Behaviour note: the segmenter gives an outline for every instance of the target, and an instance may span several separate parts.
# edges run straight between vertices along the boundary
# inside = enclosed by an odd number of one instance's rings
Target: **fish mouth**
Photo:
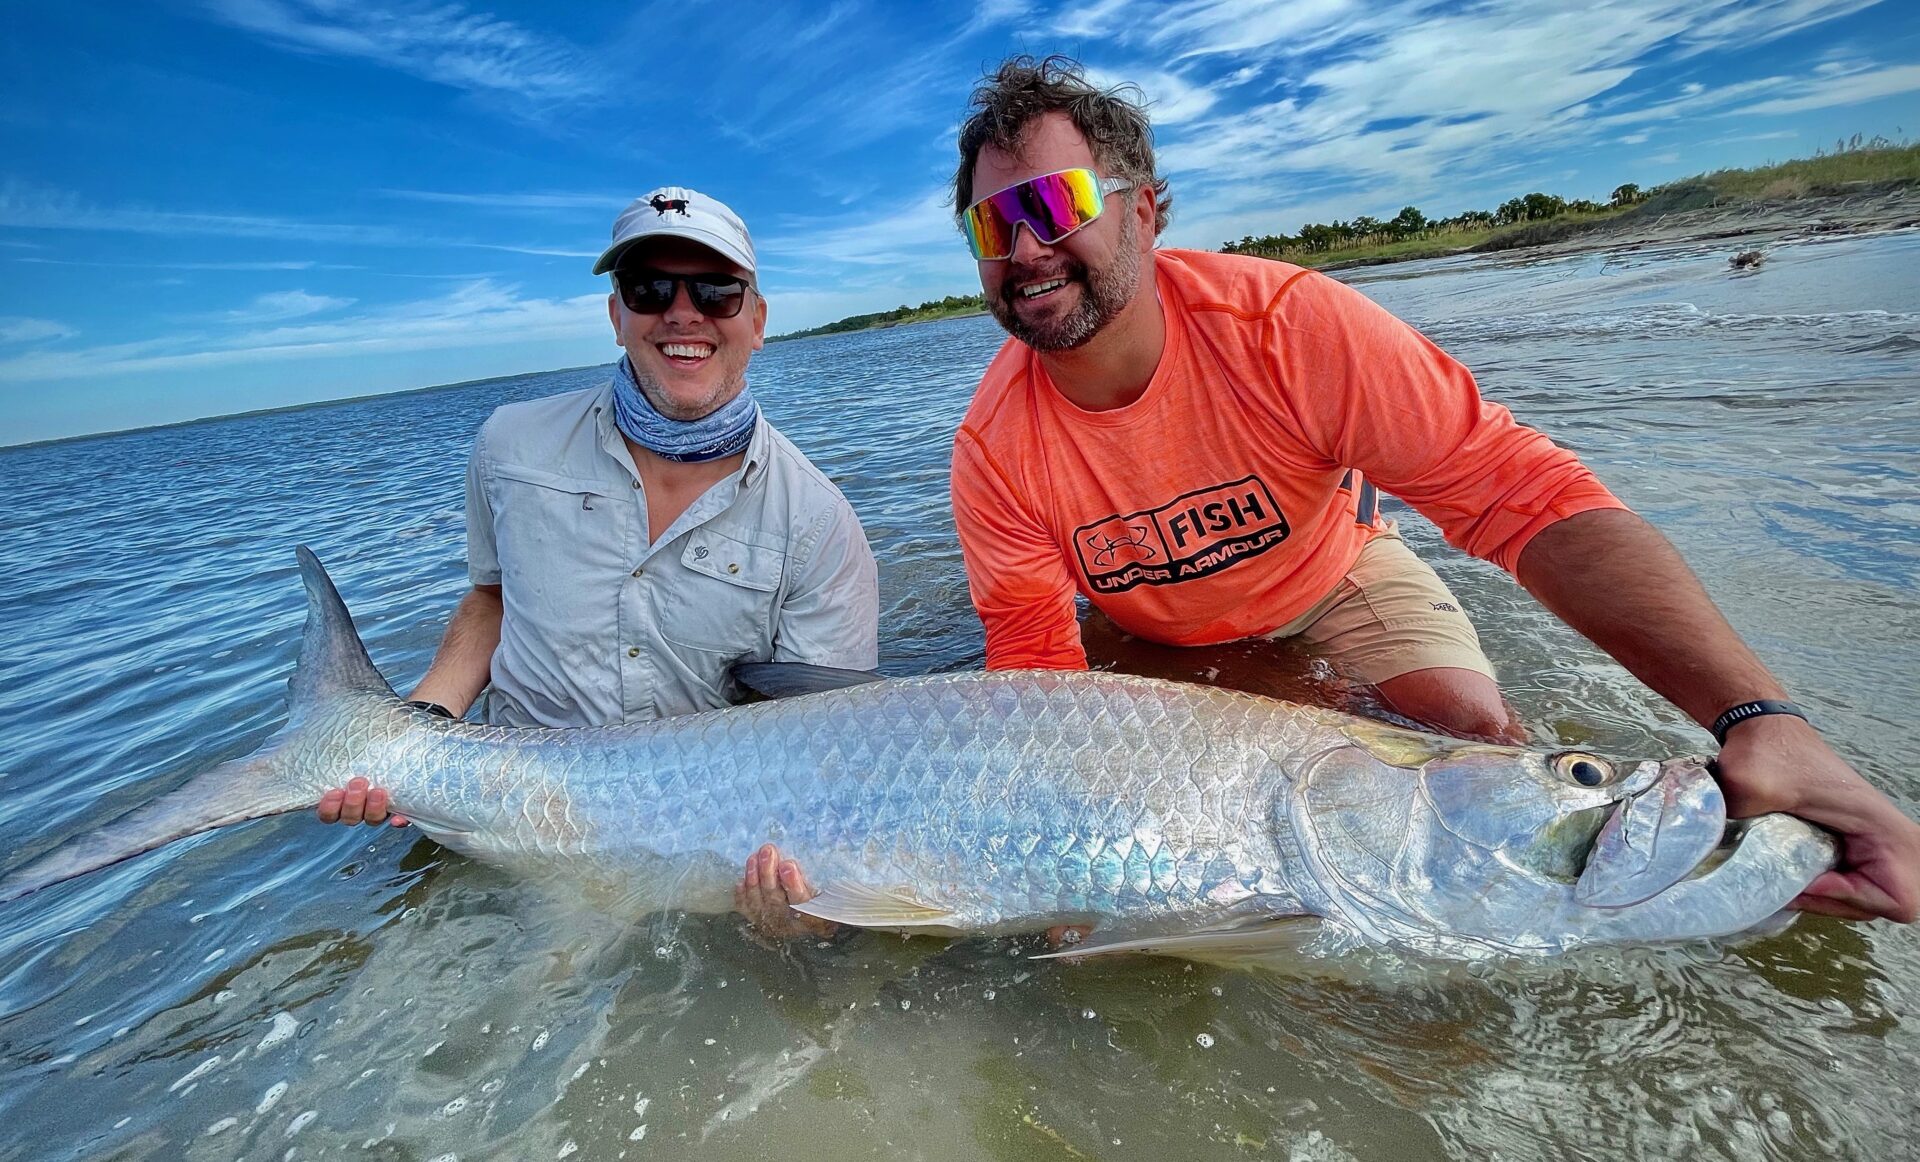
[[[1592,910],[1584,913],[1597,921],[1588,931],[1591,939],[1642,942],[1717,938],[1747,933],[1775,919],[1816,877],[1833,866],[1839,849],[1833,835],[1799,818],[1782,814],[1771,814],[1729,823],[1723,840],[1690,873],[1651,899],[1621,908]]]
[[[1622,908],[1646,901],[1680,882],[1704,873],[1727,857],[1711,858],[1728,843],[1729,831],[1724,796],[1704,757],[1688,756],[1667,761],[1630,777],[1625,786],[1630,792],[1618,800],[1596,836],[1574,889],[1575,903],[1591,908]]]

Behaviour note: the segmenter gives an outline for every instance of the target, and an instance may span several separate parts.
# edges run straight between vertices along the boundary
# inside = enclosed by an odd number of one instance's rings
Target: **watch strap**
[[[1728,732],[1734,726],[1749,719],[1769,715],[1788,715],[1810,722],[1809,716],[1801,707],[1791,701],[1762,699],[1743,703],[1728,708],[1716,718],[1709,729],[1719,744],[1725,745]]]

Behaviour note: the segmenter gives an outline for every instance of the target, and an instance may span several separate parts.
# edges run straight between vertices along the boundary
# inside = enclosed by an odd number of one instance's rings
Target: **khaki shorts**
[[[1406,547],[1392,524],[1364,547],[1348,574],[1314,607],[1291,622],[1263,636],[1272,639],[1296,637],[1348,675],[1371,686],[1423,668],[1450,667],[1475,671],[1497,681],[1493,667],[1482,651],[1476,633],[1456,597],[1429,566]]]

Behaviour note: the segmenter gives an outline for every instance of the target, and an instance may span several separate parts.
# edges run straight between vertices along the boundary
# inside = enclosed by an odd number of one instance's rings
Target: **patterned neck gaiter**
[[[680,462],[701,462],[734,455],[747,449],[760,411],[746,386],[735,398],[705,417],[691,421],[674,420],[660,413],[646,398],[636,382],[628,359],[624,355],[615,368],[613,386],[616,425],[629,439],[665,459]]]

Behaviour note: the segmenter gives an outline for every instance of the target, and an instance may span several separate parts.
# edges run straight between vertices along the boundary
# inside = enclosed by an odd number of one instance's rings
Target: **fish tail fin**
[[[302,775],[293,744],[304,723],[344,699],[372,694],[394,699],[393,691],[373,666],[342,599],[317,558],[303,545],[296,551],[308,598],[308,611],[298,664],[290,684],[290,717],[286,729],[253,754],[215,766],[172,792],[138,808],[98,830],[71,839],[0,879],[0,904],[175,841],[224,826],[314,806],[325,786],[325,776]]]
[[[100,829],[75,837],[0,879],[0,904],[95,870],[112,865],[171,842],[223,826],[315,805],[318,797],[311,791],[271,777],[272,749],[214,767],[173,792],[140,807]]]

